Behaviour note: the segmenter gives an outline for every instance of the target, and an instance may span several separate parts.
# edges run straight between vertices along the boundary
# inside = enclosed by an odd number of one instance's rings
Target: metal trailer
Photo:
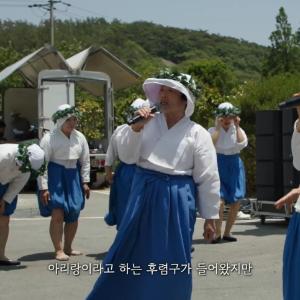
[[[102,146],[102,151],[106,152],[109,140],[112,134],[114,117],[113,108],[113,91],[128,87],[135,83],[140,76],[121,61],[105,49],[90,47],[76,54],[68,59],[64,59],[61,53],[52,46],[46,45],[23,58],[0,72],[0,82],[4,80],[14,73],[21,75],[26,87],[22,88],[9,88],[1,95],[2,111],[2,118],[7,125],[6,132],[7,138],[13,140],[14,136],[12,131],[11,120],[12,113],[18,112],[32,124],[36,126],[38,130],[36,138],[41,138],[45,130],[51,130],[53,127],[51,120],[52,115],[60,104],[67,103],[71,105],[75,105],[75,84],[79,86],[94,96],[103,98],[104,104],[104,117],[105,127],[104,138],[101,142]],[[105,154],[95,152],[95,149],[91,149],[92,170],[96,170],[101,168],[101,162],[105,158]]]

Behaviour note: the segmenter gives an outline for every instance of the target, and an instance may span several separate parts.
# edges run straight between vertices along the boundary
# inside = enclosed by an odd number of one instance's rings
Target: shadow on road
[[[279,220],[269,219],[271,220],[266,220],[265,224],[261,224],[260,221],[251,224],[251,228],[247,228],[244,230],[235,231],[235,226],[234,224],[232,234],[236,235],[253,236],[261,236],[276,235],[280,234],[285,235],[288,227],[287,222],[284,220]],[[243,223],[243,221],[239,221],[236,225],[248,225],[249,227],[249,223]]]
[[[34,261],[49,260],[53,260],[54,258],[54,252],[40,252],[42,253],[37,253],[24,256],[20,257],[19,260],[22,261]]]
[[[104,253],[90,254],[86,254],[87,257],[95,258],[95,260],[103,260],[106,255],[108,252],[102,252]]]
[[[21,270],[27,268],[27,266],[21,265],[17,266],[0,266],[0,272],[3,271],[10,271]]]
[[[204,238],[200,239],[193,239],[192,242],[193,245],[204,244],[208,244],[208,242],[204,240]]]

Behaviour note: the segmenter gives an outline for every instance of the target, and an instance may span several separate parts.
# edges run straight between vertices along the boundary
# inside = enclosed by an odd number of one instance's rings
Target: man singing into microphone
[[[158,103],[160,107],[160,113],[152,114],[149,108],[142,108],[137,112],[144,120],[127,127],[123,132],[119,142],[124,161],[135,161],[137,166],[126,210],[120,227],[115,240],[103,262],[103,266],[110,264],[114,266],[115,273],[103,273],[99,278],[87,299],[120,299],[127,300],[138,299],[149,300],[155,299],[160,300],[171,299],[190,300],[192,291],[192,273],[189,269],[181,272],[171,271],[172,266],[191,266],[191,251],[192,235],[196,218],[196,203],[202,218],[206,219],[204,226],[204,238],[211,241],[214,237],[215,229],[214,219],[219,218],[219,194],[220,186],[215,149],[210,135],[204,128],[189,119],[194,110],[194,103],[197,87],[190,75],[164,70],[154,77],[146,80],[143,85],[144,92],[151,103]],[[135,269],[137,275],[130,271],[125,274],[122,269],[123,264]]]

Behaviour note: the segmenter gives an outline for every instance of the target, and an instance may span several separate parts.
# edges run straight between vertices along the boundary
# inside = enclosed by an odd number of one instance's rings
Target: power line
[[[73,7],[79,10],[87,12],[91,14],[95,15],[95,11],[91,11],[86,9],[72,4],[72,8]]]
[[[49,11],[50,17],[50,42],[53,47],[54,45],[54,15],[53,11],[56,9],[55,5],[57,4],[61,4],[66,6],[68,7],[72,5],[70,3],[64,2],[60,0],[48,0],[48,3],[42,4],[32,4],[27,6],[30,8],[39,8],[44,9],[47,11]]]
[[[40,8],[40,12],[42,12],[42,14],[37,13],[33,10],[31,10],[31,12],[33,15],[41,20],[44,18],[47,13],[48,12],[42,11]]]
[[[8,3],[15,2],[22,2],[20,3],[29,2],[34,2],[31,0],[0,0],[0,2],[10,2]]]
[[[25,7],[29,4],[33,2],[33,0],[25,1],[26,2],[28,3],[24,3],[24,1],[25,0],[0,0],[0,6],[3,7],[8,7],[12,6],[10,7],[20,6]]]
[[[106,16],[101,15],[100,17],[100,13],[98,14],[97,12],[93,11],[77,6],[73,4],[72,3],[72,7],[81,11],[83,11],[93,15],[94,16],[100,18],[98,17],[108,18],[110,17]]]
[[[72,17],[82,18],[83,19],[87,18],[87,16],[80,15],[69,11],[56,10],[56,12],[62,14],[60,15],[64,15],[70,17],[71,17],[72,20]]]
[[[0,7],[27,7],[27,5],[21,4],[1,4],[0,2]]]

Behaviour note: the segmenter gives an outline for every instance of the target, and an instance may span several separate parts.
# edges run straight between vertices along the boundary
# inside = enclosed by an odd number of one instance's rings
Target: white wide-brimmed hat
[[[198,90],[195,82],[190,75],[182,73],[172,72],[166,70],[161,72],[155,77],[146,79],[143,85],[144,92],[149,101],[154,104],[159,104],[160,100],[159,98],[159,94],[161,86],[166,86],[174,89],[185,95],[187,99],[187,104],[185,112],[185,116],[189,117],[193,114],[194,110],[195,103],[195,96],[198,94],[199,90]]]

